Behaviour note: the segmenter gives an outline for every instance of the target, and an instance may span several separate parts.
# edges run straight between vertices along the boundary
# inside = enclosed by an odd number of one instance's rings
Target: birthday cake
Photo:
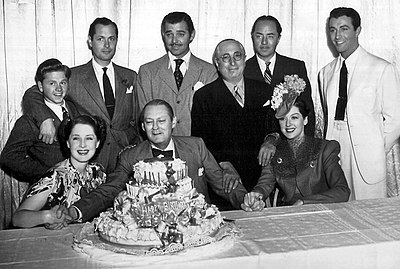
[[[188,168],[185,162],[179,159],[168,158],[163,160],[140,161],[133,166],[134,179],[126,184],[127,191],[123,191],[115,198],[113,208],[100,214],[94,221],[95,227],[102,238],[110,242],[125,245],[163,247],[174,244],[180,247],[203,245],[213,241],[212,237],[224,223],[218,208],[214,205],[207,204],[203,195],[198,193],[192,185],[192,180],[188,175]]]

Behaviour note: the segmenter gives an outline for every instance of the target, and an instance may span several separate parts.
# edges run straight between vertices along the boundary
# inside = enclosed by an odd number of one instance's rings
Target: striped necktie
[[[266,68],[264,74],[264,79],[267,84],[271,84],[272,78],[272,74],[269,68],[269,66],[271,62],[266,62]]]
[[[244,101],[242,96],[239,91],[240,90],[238,86],[236,84],[234,87],[234,94],[235,98],[239,104],[243,107],[244,107]]]

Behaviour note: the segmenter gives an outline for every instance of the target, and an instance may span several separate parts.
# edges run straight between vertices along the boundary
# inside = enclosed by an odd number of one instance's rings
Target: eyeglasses
[[[229,63],[233,57],[234,61],[238,61],[242,60],[245,56],[246,55],[241,52],[234,52],[232,58],[231,55],[227,53],[219,57],[224,63]]]

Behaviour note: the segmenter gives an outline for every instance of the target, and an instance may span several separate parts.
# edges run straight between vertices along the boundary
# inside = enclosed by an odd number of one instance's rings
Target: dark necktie
[[[104,97],[107,110],[110,117],[111,120],[113,117],[114,109],[115,105],[115,101],[113,92],[109,78],[106,72],[107,71],[107,67],[104,67],[103,70],[104,71],[103,76],[103,83]]]
[[[264,79],[267,84],[271,84],[272,78],[272,74],[269,68],[269,66],[271,62],[266,62],[266,68],[264,74]]]
[[[344,120],[345,111],[347,103],[347,69],[344,60],[340,71],[339,90],[339,94],[337,102],[335,117],[335,120]]]
[[[62,118],[63,123],[65,121],[69,121],[70,119],[69,114],[65,107],[62,106],[61,109],[62,107],[62,113],[63,119]]]
[[[165,151],[154,148],[152,148],[152,152],[153,156],[159,158],[168,157],[172,158],[173,156],[173,152],[174,151],[170,150]]]
[[[181,71],[180,72],[180,67],[184,60],[180,59],[176,59],[174,60],[176,63],[176,67],[174,73],[174,75],[178,90],[179,90],[183,80],[183,75]]]

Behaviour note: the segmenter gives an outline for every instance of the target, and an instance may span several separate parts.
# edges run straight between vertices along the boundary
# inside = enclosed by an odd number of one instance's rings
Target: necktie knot
[[[344,120],[345,111],[347,104],[347,77],[348,73],[345,61],[343,61],[342,66],[340,70],[339,83],[339,91],[335,115],[335,120]]]
[[[160,150],[156,148],[152,148],[152,152],[153,156],[159,158],[163,158],[167,157],[172,158],[173,156],[173,151],[171,150],[165,150],[167,151]]]
[[[107,67],[103,67],[105,68],[102,68],[104,73],[105,75],[108,68]]]
[[[184,60],[180,59],[175,59],[176,67],[174,73],[174,75],[176,83],[178,90],[180,89],[183,79],[183,75],[181,71],[180,72],[180,67]]]
[[[62,108],[62,114],[63,118],[62,121],[69,121],[70,119],[69,114],[67,110],[64,106],[60,107]]]

